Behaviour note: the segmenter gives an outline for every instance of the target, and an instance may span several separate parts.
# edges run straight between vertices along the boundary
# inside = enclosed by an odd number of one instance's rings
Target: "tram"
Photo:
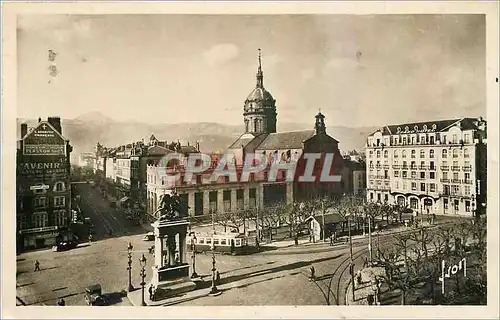
[[[244,254],[248,251],[248,238],[244,234],[236,233],[216,233],[214,234],[195,234],[195,238],[191,237],[187,237],[186,241],[187,243],[188,251],[192,251],[194,247],[194,249],[197,253],[201,252],[212,251],[212,247],[215,252],[235,255]]]

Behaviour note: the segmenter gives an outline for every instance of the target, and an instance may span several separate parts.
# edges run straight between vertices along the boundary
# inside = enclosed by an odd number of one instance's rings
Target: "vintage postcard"
[[[102,318],[498,318],[498,309],[498,2],[303,2],[51,3],[3,3],[2,190],[2,317],[19,319]]]

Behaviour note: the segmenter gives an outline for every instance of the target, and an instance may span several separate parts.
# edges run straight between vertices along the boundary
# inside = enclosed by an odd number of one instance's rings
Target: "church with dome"
[[[304,153],[334,154],[334,158],[330,172],[331,174],[343,172],[343,158],[338,147],[339,142],[326,133],[325,117],[320,111],[315,117],[314,129],[297,131],[277,132],[277,114],[276,101],[264,85],[261,52],[259,48],[258,65],[255,87],[244,101],[243,116],[245,132],[234,142],[228,147],[228,151],[234,156],[236,166],[243,165],[246,154],[261,154],[273,161],[286,162],[294,160],[298,161],[296,176],[303,175],[305,162],[303,158]],[[321,183],[317,181],[309,183],[299,182],[279,182],[280,173],[284,176],[285,172],[278,172],[278,182],[267,182],[265,178],[267,173],[263,171],[261,179],[255,178],[256,182],[262,181],[264,189],[261,196],[262,203],[278,201],[294,202],[320,196],[337,196],[342,194],[342,181],[331,183]],[[316,162],[318,168],[322,167],[324,157]],[[315,176],[320,176],[321,172],[318,172]],[[270,189],[269,193],[264,191]]]

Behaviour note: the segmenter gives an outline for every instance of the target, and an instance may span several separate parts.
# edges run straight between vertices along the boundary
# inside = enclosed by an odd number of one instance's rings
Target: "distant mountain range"
[[[243,133],[243,125],[229,125],[205,122],[199,123],[159,124],[151,124],[139,122],[118,122],[103,115],[99,112],[90,112],[73,119],[61,119],[63,136],[70,141],[74,148],[71,161],[77,163],[79,154],[83,152],[92,152],[98,141],[104,146],[113,147],[143,139],[147,142],[152,133],[160,140],[175,141],[180,140],[183,145],[189,142],[193,145],[199,140],[201,151],[210,152],[218,150],[223,151]],[[367,136],[378,128],[376,127],[367,127],[353,128],[341,126],[328,126],[326,132],[340,142],[339,148],[345,152],[355,149],[359,151],[363,149]],[[314,128],[313,123],[278,123],[278,132],[310,129]],[[20,123],[28,123],[28,128],[36,125],[38,119],[23,119],[17,118],[17,135],[20,139]]]

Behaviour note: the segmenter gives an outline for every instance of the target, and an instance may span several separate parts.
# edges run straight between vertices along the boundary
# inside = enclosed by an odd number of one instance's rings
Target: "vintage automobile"
[[[102,288],[100,284],[96,284],[94,285],[88,286],[85,290],[85,299],[88,305],[91,306],[103,306],[107,305],[107,300],[103,297],[102,292]]]
[[[73,240],[71,241],[66,241],[58,243],[57,245],[53,247],[53,251],[56,252],[58,252],[70,250],[75,248],[78,246],[78,242],[77,240]]]
[[[153,241],[155,240],[154,233],[152,232],[150,232],[145,235],[144,236],[142,239],[144,241]]]

